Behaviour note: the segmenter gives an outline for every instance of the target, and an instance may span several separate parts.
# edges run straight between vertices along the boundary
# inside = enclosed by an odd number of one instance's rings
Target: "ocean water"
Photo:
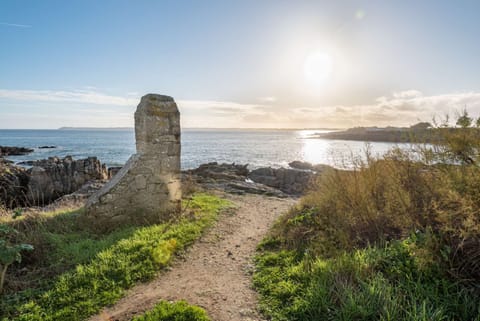
[[[285,167],[293,160],[307,161],[314,164],[326,164],[338,167],[348,166],[351,157],[362,157],[366,146],[365,142],[353,141],[331,140],[311,138],[312,134],[322,132],[321,130],[241,130],[183,129],[182,134],[182,169],[197,168],[200,164],[210,162],[248,164],[251,169],[265,166],[278,167]],[[35,149],[32,154],[21,156],[13,156],[8,158],[16,162],[46,158],[52,156],[62,157],[70,155],[77,159],[95,155],[108,166],[122,166],[132,154],[135,153],[135,141],[133,128],[132,130],[0,130],[0,146],[10,146],[29,147]],[[381,143],[375,142],[370,144],[371,152],[375,155],[381,155],[396,145],[392,143]],[[47,145],[58,146],[54,149],[41,149],[37,147]]]

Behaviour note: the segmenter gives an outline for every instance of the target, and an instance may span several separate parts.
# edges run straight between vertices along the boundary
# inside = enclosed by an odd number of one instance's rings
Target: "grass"
[[[314,184],[312,189],[299,203],[280,219],[260,247],[254,277],[254,284],[260,295],[262,312],[273,321],[300,320],[403,320],[408,321],[431,320],[480,320],[480,146],[475,137],[464,139],[462,131],[434,148],[422,147],[413,153],[395,148],[379,159],[373,157],[366,151],[366,161],[353,160],[355,167],[350,171],[333,170],[323,173]]]
[[[182,301],[171,303],[165,301],[161,301],[151,310],[147,312],[141,316],[134,317],[131,321],[211,321],[204,310],[198,307],[190,305],[184,301]]]
[[[46,270],[67,270],[50,281],[35,283],[36,289],[28,288],[18,293],[11,293],[3,298],[1,306],[2,320],[82,320],[91,315],[96,313],[103,307],[113,303],[123,296],[125,290],[137,283],[151,279],[164,267],[169,263],[173,255],[181,251],[199,237],[204,229],[212,225],[219,211],[224,208],[230,206],[228,202],[207,194],[196,194],[187,203],[191,210],[188,216],[177,221],[144,227],[129,227],[115,231],[108,235],[99,236],[88,230],[83,230],[74,224],[69,225],[79,213],[59,214],[50,222],[36,226],[42,235],[37,237],[41,240],[40,253],[36,255],[43,255],[43,261],[35,260]],[[74,267],[70,270],[66,267]]]
[[[416,243],[410,238],[403,241],[395,241],[383,246],[376,246],[341,254],[329,259],[314,258],[291,251],[279,249],[273,250],[271,244],[262,246],[263,251],[256,257],[257,271],[254,276],[254,283],[261,295],[261,311],[274,321],[353,320],[406,320],[410,321],[427,320],[480,320],[480,298],[472,291],[443,275],[440,268],[434,265],[425,265],[415,254]]]

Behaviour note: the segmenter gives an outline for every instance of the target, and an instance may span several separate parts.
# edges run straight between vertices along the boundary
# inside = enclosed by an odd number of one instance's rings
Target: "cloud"
[[[373,125],[384,126],[392,125],[397,126],[407,126],[419,121],[430,121],[435,117],[442,116],[446,114],[454,115],[455,112],[466,107],[471,114],[477,118],[480,114],[480,92],[465,92],[426,96],[418,90],[407,90],[409,91],[396,92],[389,96],[384,96],[374,99],[373,104],[326,106],[314,108],[317,112],[317,116],[313,116],[312,108],[309,108],[307,113],[305,108],[299,108],[294,110],[295,118],[294,122],[298,124],[305,124],[310,127],[336,127],[371,126]]]
[[[138,103],[138,99],[129,97],[114,96],[101,93],[96,91],[90,90],[64,91],[51,91],[47,90],[43,91],[35,90],[10,90],[0,89],[0,98],[11,100],[45,102],[62,102],[81,103],[99,105],[105,105],[128,106],[135,105]]]
[[[462,92],[428,96],[417,90],[406,90],[373,99],[370,104],[314,106],[290,106],[272,102],[263,104],[251,103],[239,103],[232,101],[178,99],[177,104],[181,112],[182,126],[188,127],[239,128],[257,127],[270,128],[314,128],[329,127],[333,128],[363,126],[408,126],[420,121],[431,121],[435,116],[441,117],[448,113],[454,117],[455,112],[466,107],[472,116],[476,117],[480,116],[480,92]],[[79,120],[77,126],[90,126],[89,122],[107,123],[111,126],[124,126],[133,124],[133,113],[141,96],[133,92],[122,95],[110,95],[92,88],[72,91],[36,90],[12,90],[0,89],[0,119],[5,123],[2,118],[10,109],[27,116],[35,124],[32,114],[50,115],[52,127],[64,126],[71,114],[75,114]],[[9,118],[12,126],[17,125],[22,117],[18,114]],[[15,116],[19,119],[16,123]]]
[[[277,98],[272,96],[265,96],[267,97],[262,97],[258,98],[259,100],[260,101],[264,103],[272,103],[277,101]]]
[[[409,98],[414,98],[423,96],[423,95],[420,91],[416,90],[405,90],[407,91],[395,92],[393,93],[393,97],[398,99]]]
[[[12,23],[4,22],[0,22],[0,25],[5,26],[11,27],[24,28],[29,28],[33,27],[31,25],[23,24]]]

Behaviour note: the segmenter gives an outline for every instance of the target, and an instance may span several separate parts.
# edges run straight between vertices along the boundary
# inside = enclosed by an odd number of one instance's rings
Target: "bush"
[[[395,148],[380,158],[373,158],[367,148],[365,161],[353,159],[354,168],[348,171],[338,170],[328,171],[318,177],[311,191],[300,201],[299,205],[279,220],[268,239],[262,245],[263,253],[258,256],[255,283],[262,296],[262,306],[266,314],[278,320],[480,320],[480,166],[480,128],[472,127],[473,121],[465,111],[459,116],[456,129],[441,125],[431,131],[436,145],[416,145],[410,150]]]

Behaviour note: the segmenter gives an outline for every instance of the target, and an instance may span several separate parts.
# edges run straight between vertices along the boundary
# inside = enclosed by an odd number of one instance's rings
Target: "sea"
[[[364,157],[366,149],[374,156],[380,156],[392,148],[399,145],[390,143],[334,140],[315,138],[315,134],[328,132],[326,130],[246,129],[183,129],[181,139],[181,163],[182,169],[191,169],[208,162],[248,164],[250,169],[261,167],[288,167],[288,163],[295,160],[309,162],[313,164],[325,164],[340,168],[348,168],[352,163],[352,159],[360,159]],[[135,151],[135,135],[133,129],[105,129],[65,130],[0,130],[0,146],[30,147],[35,151],[27,155],[7,157],[12,161],[17,162],[42,159],[55,156],[62,157],[69,155],[77,159],[95,156],[108,166],[122,166]],[[57,146],[51,149],[41,149],[40,146]],[[403,149],[407,145],[400,145]]]

